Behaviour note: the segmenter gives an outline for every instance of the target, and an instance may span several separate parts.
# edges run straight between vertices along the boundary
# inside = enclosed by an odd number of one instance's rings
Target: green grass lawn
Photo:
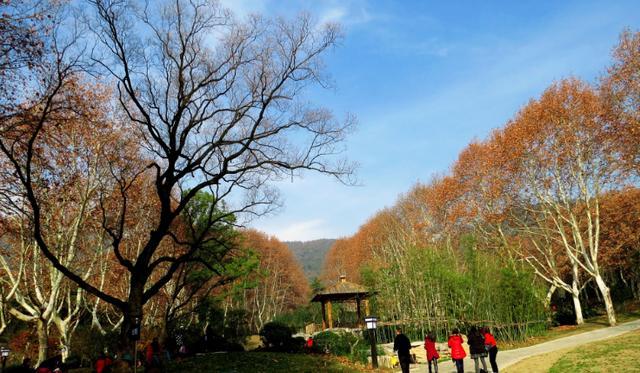
[[[592,343],[577,348],[569,352],[556,361],[549,371],[549,373],[575,372],[580,373],[613,372],[640,372],[640,347],[640,331],[636,331],[606,340]]]
[[[188,359],[179,363],[175,363],[169,366],[168,372],[175,373],[217,372],[226,373],[236,373],[249,372],[253,373],[266,372],[288,372],[292,373],[307,372],[317,373],[322,372],[359,372],[370,371],[365,368],[339,359],[326,356],[302,354],[294,354],[263,352],[235,352],[229,353],[209,354]]]
[[[541,335],[529,338],[523,341],[513,342],[509,343],[505,342],[500,343],[500,349],[507,350],[525,347],[541,343],[556,339],[594,330],[609,326],[606,315],[600,315],[592,318],[586,319],[584,324],[579,326],[573,325],[566,325],[552,328]],[[636,309],[616,313],[618,324],[640,319],[640,310]]]

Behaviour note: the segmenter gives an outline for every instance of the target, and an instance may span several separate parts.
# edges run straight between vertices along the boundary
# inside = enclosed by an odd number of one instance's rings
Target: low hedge
[[[269,322],[263,326],[259,333],[264,343],[266,350],[280,352],[288,352],[295,353],[300,352],[303,350],[305,343],[305,339],[301,337],[292,338],[292,334],[293,330],[286,324],[279,322]]]
[[[336,333],[329,331],[325,331],[315,335],[313,338],[314,339],[313,348],[314,352],[323,353],[328,353],[339,356],[346,356],[351,355],[353,346],[359,343],[359,338],[353,334],[349,333]]]

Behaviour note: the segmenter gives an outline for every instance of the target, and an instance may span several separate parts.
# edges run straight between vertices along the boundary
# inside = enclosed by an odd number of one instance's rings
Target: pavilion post
[[[322,321],[322,330],[326,330],[327,328],[326,315],[326,311],[325,302],[323,299],[321,302]]]
[[[365,313],[366,315],[370,315],[369,302],[369,300],[367,299],[364,300],[365,306]]]
[[[333,328],[332,311],[332,304],[331,300],[328,300],[327,303],[327,307],[328,323],[329,329],[331,329]]]
[[[358,298],[356,299],[357,311],[357,325],[358,327],[362,327],[361,309],[361,302],[360,298]]]

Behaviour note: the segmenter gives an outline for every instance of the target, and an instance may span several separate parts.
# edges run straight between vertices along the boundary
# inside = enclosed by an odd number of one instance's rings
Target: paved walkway
[[[565,337],[523,348],[498,352],[497,361],[500,370],[527,358],[534,356],[551,352],[562,349],[576,347],[588,343],[617,336],[631,331],[640,329],[640,320],[636,320],[613,327],[608,327],[574,335]],[[447,373],[456,372],[454,365],[450,359],[441,359],[439,366],[439,373]],[[464,359],[465,372],[474,372],[474,362],[468,357]],[[417,372],[429,372],[425,363],[416,365],[412,365],[411,370]],[[489,370],[490,370],[488,358],[486,359]],[[415,342],[411,344],[414,345],[423,342]]]

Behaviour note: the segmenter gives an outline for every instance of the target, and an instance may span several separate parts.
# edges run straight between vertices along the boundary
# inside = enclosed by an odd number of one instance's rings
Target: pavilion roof
[[[373,294],[373,292],[368,291],[364,286],[354,283],[346,281],[346,276],[340,276],[340,280],[329,286],[323,290],[315,294],[311,301],[314,302],[320,302],[324,300],[338,300],[336,301],[354,299],[358,298],[363,299]]]

